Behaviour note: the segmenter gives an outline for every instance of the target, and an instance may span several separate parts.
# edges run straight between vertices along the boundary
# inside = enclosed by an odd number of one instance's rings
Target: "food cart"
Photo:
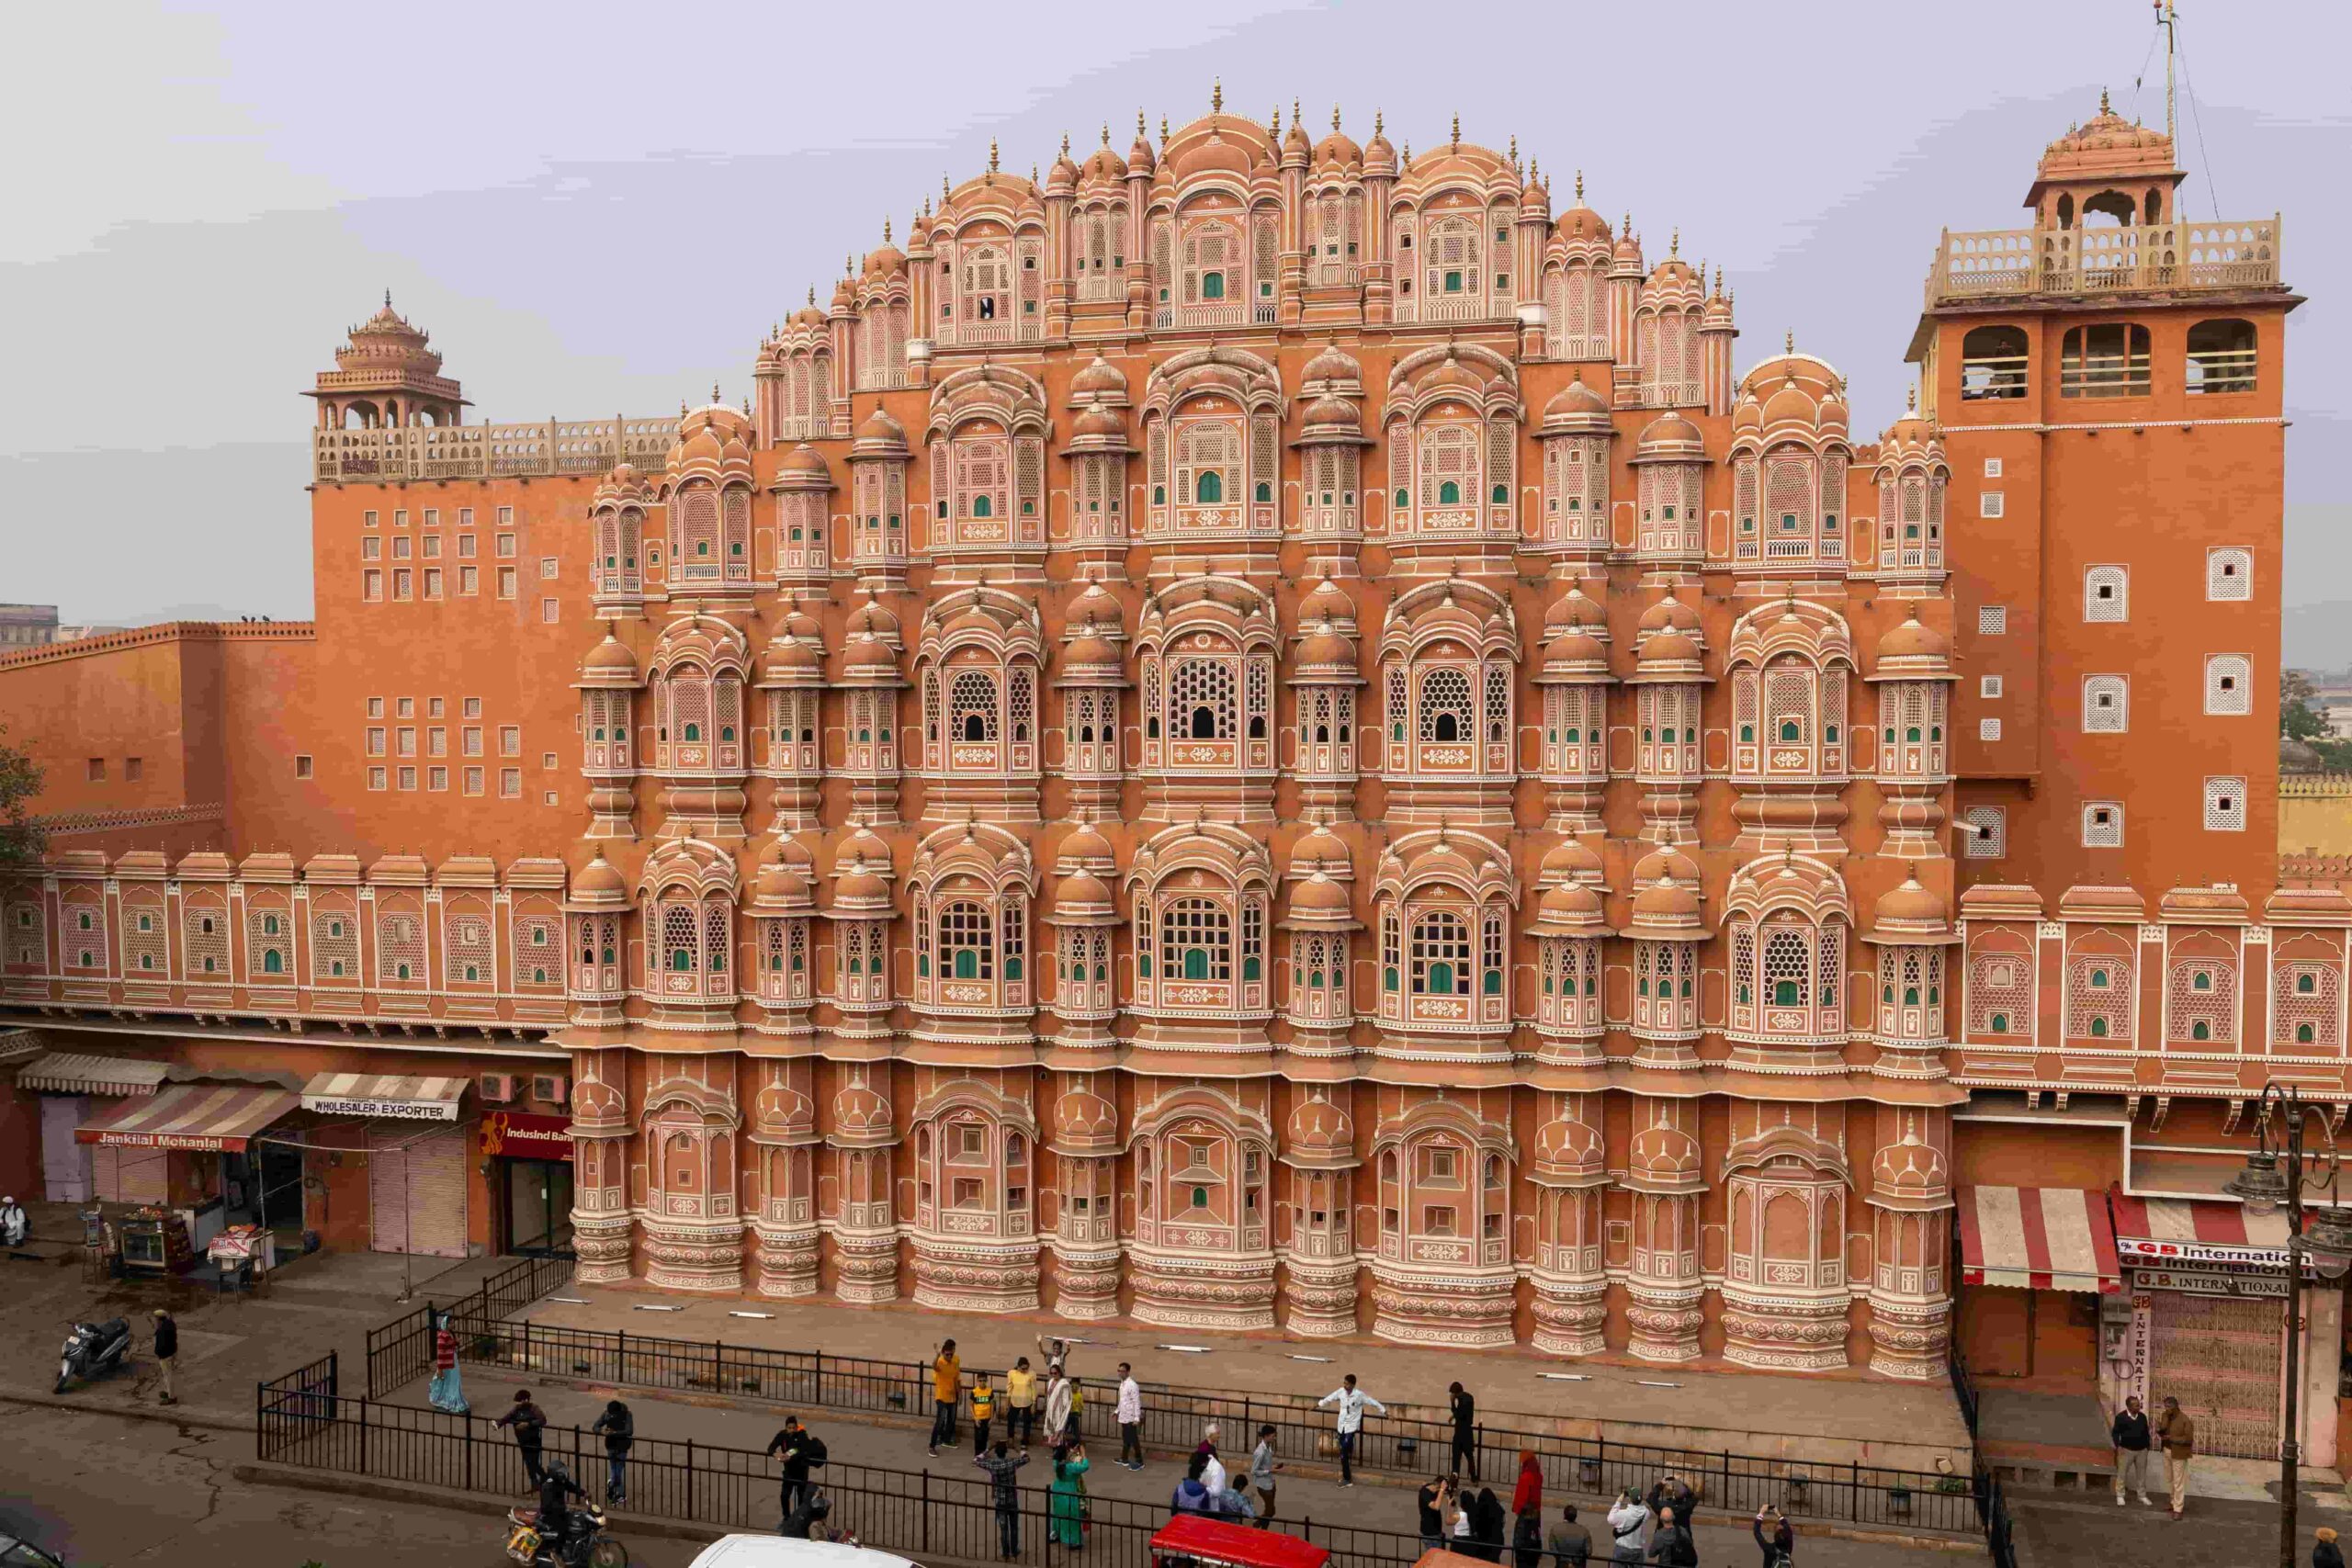
[[[190,1266],[195,1255],[184,1213],[164,1206],[148,1205],[131,1210],[119,1224],[122,1268],[129,1274],[176,1275]]]
[[[1331,1555],[1327,1549],[1273,1529],[1259,1529],[1193,1514],[1178,1516],[1151,1537],[1148,1545],[1153,1568],[1323,1568]]]

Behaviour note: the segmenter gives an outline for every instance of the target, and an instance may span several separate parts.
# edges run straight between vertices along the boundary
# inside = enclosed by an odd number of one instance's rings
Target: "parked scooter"
[[[578,1563],[592,1568],[628,1568],[629,1558],[623,1544],[606,1532],[607,1517],[602,1506],[584,1501],[571,1511],[576,1522],[573,1527],[576,1542],[572,1551],[560,1554],[558,1541],[542,1536],[537,1528],[537,1509],[510,1509],[506,1553],[513,1562],[539,1568],[571,1568]]]
[[[99,1323],[79,1322],[73,1324],[62,1349],[60,1369],[54,1393],[66,1393],[70,1382],[77,1379],[87,1382],[109,1371],[128,1356],[131,1344],[131,1332],[128,1322],[119,1317]]]

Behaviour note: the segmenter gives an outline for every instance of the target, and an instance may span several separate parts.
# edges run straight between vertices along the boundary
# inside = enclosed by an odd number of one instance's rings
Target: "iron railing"
[[[441,1312],[450,1312],[454,1324],[498,1323],[525,1309],[570,1280],[576,1264],[571,1258],[549,1257],[524,1257],[487,1278],[474,1294],[439,1306],[429,1302],[368,1333],[366,1395],[379,1399],[434,1371],[434,1320]]]

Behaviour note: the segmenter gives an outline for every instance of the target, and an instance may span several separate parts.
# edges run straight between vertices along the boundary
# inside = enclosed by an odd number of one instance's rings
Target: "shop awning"
[[[2098,1293],[2120,1290],[2120,1270],[2105,1194],[2083,1190],[1977,1186],[1961,1189],[1958,1197],[1964,1280],[1969,1284]]]
[[[2288,1220],[2284,1211],[2251,1217],[2238,1201],[2132,1197],[2113,1190],[2107,1195],[2118,1249],[2125,1261],[2158,1265],[2204,1262],[2286,1269]]]
[[[243,1152],[250,1139],[298,1108],[300,1097],[288,1091],[256,1085],[174,1084],[149,1099],[128,1102],[99,1120],[76,1128],[76,1142],[108,1146]]]
[[[469,1080],[463,1077],[409,1077],[328,1072],[312,1077],[301,1089],[300,1102],[305,1109],[323,1113],[447,1122],[458,1120],[461,1100]]]
[[[119,1096],[153,1094],[169,1071],[169,1063],[51,1051],[22,1066],[17,1075],[18,1088],[55,1093]]]

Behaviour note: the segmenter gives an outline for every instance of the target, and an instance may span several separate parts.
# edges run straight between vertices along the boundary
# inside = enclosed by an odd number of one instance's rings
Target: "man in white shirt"
[[[1115,1417],[1122,1432],[1119,1462],[1133,1471],[1140,1471],[1144,1466],[1140,1430],[1143,1416],[1140,1390],[1128,1363],[1121,1362],[1118,1369],[1120,1380],[1117,1395]]]
[[[1215,1445],[1218,1432],[1217,1425],[1212,1424],[1205,1430],[1202,1448],[1206,1461],[1202,1477],[1203,1485],[1214,1495],[1227,1491],[1228,1477],[1227,1468],[1219,1458]]]
[[[1358,1388],[1354,1373],[1343,1375],[1342,1386],[1317,1401],[1318,1407],[1337,1406],[1336,1430],[1341,1465],[1343,1486],[1353,1486],[1351,1460],[1366,1408],[1385,1415],[1385,1405]]]
[[[1612,1562],[1638,1564],[1644,1560],[1649,1545],[1654,1521],[1646,1506],[1629,1490],[1622,1493],[1606,1517],[1613,1537]]]

